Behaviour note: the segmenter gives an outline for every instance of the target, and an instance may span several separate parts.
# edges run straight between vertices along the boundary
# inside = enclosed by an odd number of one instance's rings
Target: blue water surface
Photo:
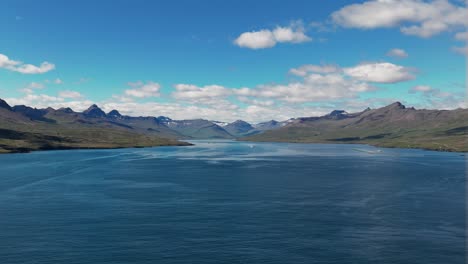
[[[465,209],[466,205],[465,176],[465,155],[420,150],[384,149],[359,145],[339,145],[236,142],[232,141],[195,141],[196,146],[137,149],[55,151],[0,155],[0,264],[30,264],[177,263],[338,263],[465,263]]]

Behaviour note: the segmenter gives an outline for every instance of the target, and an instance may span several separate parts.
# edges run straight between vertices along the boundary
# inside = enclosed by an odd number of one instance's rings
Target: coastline
[[[366,145],[376,147],[384,148],[414,149],[431,151],[444,152],[457,153],[464,154],[468,154],[468,150],[457,149],[449,148],[444,149],[440,148],[435,148],[420,146],[407,146],[395,144],[382,143],[362,142],[351,142],[329,141],[297,141],[275,140],[254,140],[238,139],[235,141],[246,142],[255,142],[262,143],[260,142],[269,143],[280,143],[303,144],[343,144],[362,145]]]
[[[71,150],[97,150],[116,149],[139,148],[167,147],[172,146],[174,147],[193,146],[194,144],[188,142],[182,141],[172,143],[168,144],[150,145],[121,146],[62,146],[53,146],[37,148],[29,148],[25,147],[15,148],[5,148],[4,146],[0,146],[0,155],[13,154],[24,154],[33,152],[44,151],[48,151]]]

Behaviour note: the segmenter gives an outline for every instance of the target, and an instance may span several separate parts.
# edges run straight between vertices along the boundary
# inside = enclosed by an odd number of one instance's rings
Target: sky
[[[156,1],[130,0],[99,1],[3,0],[0,4],[0,97],[12,105],[26,105],[39,108],[52,107],[70,107],[76,111],[83,111],[93,103],[108,111],[116,108],[123,114],[135,116],[168,116],[174,119],[204,118],[209,120],[232,121],[240,119],[252,122],[322,115],[337,109],[353,112],[384,106],[396,101],[418,108],[437,109],[451,109],[465,107],[468,10],[466,0],[441,0],[295,1],[217,1],[213,0],[193,1],[186,0]]]

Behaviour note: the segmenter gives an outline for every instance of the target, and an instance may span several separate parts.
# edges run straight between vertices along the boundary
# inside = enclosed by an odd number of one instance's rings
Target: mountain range
[[[468,109],[449,110],[418,110],[406,107],[398,102],[379,109],[367,109],[358,113],[348,113],[343,110],[336,110],[325,116],[295,118],[281,122],[273,120],[256,124],[251,124],[242,120],[238,120],[232,123],[200,119],[186,120],[174,120],[169,117],[161,116],[134,117],[121,114],[117,109],[106,113],[95,104],[82,112],[76,112],[69,108],[54,109],[50,108],[38,109],[26,106],[9,106],[6,101],[0,99],[0,153],[24,152],[36,150],[90,148],[106,148],[191,145],[179,140],[202,139],[234,139],[252,141],[301,142],[320,143],[360,143],[391,147],[425,148],[429,149],[453,151],[468,151]]]
[[[336,110],[327,115],[319,117],[309,117],[293,119],[280,128],[266,131],[260,134],[242,138],[239,140],[258,141],[316,143],[353,143],[367,144],[385,147],[418,148],[445,151],[453,151],[468,152],[468,109],[444,110],[417,110],[413,108],[407,108],[398,101],[388,106],[376,109],[368,108],[361,112],[355,113],[348,113],[342,110]]]

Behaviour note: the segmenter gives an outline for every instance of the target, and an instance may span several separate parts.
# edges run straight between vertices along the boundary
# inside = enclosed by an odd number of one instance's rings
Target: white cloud
[[[311,72],[320,73],[333,73],[340,72],[341,70],[338,66],[332,65],[304,65],[297,68],[294,68],[289,71],[292,74],[298,76],[305,76],[309,73]]]
[[[176,91],[171,94],[173,98],[179,101],[187,102],[193,104],[197,104],[208,105],[215,108],[220,109],[226,109],[235,110],[239,107],[226,99],[230,96],[234,95],[240,90],[227,88],[223,86],[217,85],[207,85],[202,87],[190,84],[175,84],[174,87]]]
[[[468,56],[468,46],[463,46],[461,47],[452,47],[452,50],[457,53],[467,56]]]
[[[95,102],[82,98],[80,100],[74,99],[76,100],[67,100],[59,95],[59,97],[46,95],[47,94],[28,94],[23,97],[19,98],[6,98],[5,100],[11,105],[25,105],[36,108],[44,108],[51,107],[57,109],[64,107],[69,107],[76,111],[83,111],[87,109],[91,105]]]
[[[0,68],[3,68],[8,70],[17,72],[25,74],[40,74],[45,73],[54,69],[55,69],[55,65],[51,63],[47,62],[43,62],[40,66],[36,66],[31,64],[25,64],[22,62],[9,59],[6,55],[2,54],[0,54]]]
[[[153,82],[150,81],[146,83],[140,81],[133,83],[129,83],[129,84],[133,89],[124,90],[126,95],[138,98],[157,97],[161,96],[159,92],[161,87],[160,84]]]
[[[62,98],[70,98],[74,99],[81,98],[84,96],[82,94],[76,91],[64,90],[66,91],[60,91],[59,93],[59,97]]]
[[[310,37],[306,36],[302,30],[296,30],[290,27],[277,27],[277,28],[273,30],[273,34],[276,41],[276,42],[285,43],[287,42],[292,43],[300,43],[307,42],[312,40]]]
[[[201,118],[211,120],[220,120],[233,121],[241,118],[242,114],[243,114],[241,110],[234,111],[233,109],[218,107],[212,105],[208,106],[187,104],[173,103],[145,102],[140,103],[138,102],[108,102],[100,104],[105,111],[109,111],[115,109],[119,110],[122,114],[134,116],[161,116],[159,115],[167,116],[173,119],[196,119]]]
[[[385,62],[381,63],[371,63],[361,64],[353,67],[345,68],[335,65],[304,65],[290,70],[290,73],[299,76],[284,84],[261,84],[253,88],[246,87],[234,89],[218,85],[198,86],[190,84],[178,84],[173,87],[177,90],[172,93],[173,98],[184,101],[196,104],[215,105],[223,104],[225,108],[233,104],[226,100],[231,96],[236,96],[239,101],[253,105],[262,106],[273,106],[276,101],[290,104],[299,103],[321,102],[329,100],[337,100],[355,98],[361,93],[372,91],[378,89],[371,83],[393,83],[406,81],[415,78],[411,70],[405,67]]]
[[[257,49],[270,48],[276,45],[276,41],[273,34],[270,30],[259,30],[261,31],[246,32],[241,34],[234,42],[234,43],[240,47],[243,47],[253,49]]]
[[[35,95],[37,94],[28,94],[21,98],[10,98],[4,99],[11,105],[25,105],[40,108],[44,107],[44,108],[49,106],[52,104],[63,101],[63,98],[56,97],[43,94]]]
[[[252,105],[267,107],[273,106],[276,103],[272,100],[261,100],[253,99],[243,96],[239,96],[238,99],[239,101]]]
[[[35,82],[31,82],[26,88],[31,89],[42,89],[46,87],[43,84]]]
[[[177,90],[171,94],[175,99],[185,100],[189,100],[196,99],[194,100],[215,98],[225,97],[231,94],[231,90],[222,86],[218,85],[209,85],[201,87],[195,85],[189,84],[177,84],[173,87]]]
[[[234,42],[237,46],[247,48],[254,49],[258,49],[269,48],[273,47],[278,43],[301,43],[313,40],[305,34],[304,29],[299,21],[297,23],[293,23],[289,26],[285,27],[277,27],[273,30],[265,29],[259,31],[245,32],[240,35]]]
[[[468,32],[458,32],[457,34],[456,32],[455,39],[457,40],[464,41],[468,41]]]
[[[466,7],[456,5],[448,0],[436,0],[432,1],[412,0],[372,0],[361,3],[348,5],[335,12],[331,16],[332,20],[337,24],[344,27],[351,28],[370,29],[381,28],[400,27],[401,32],[408,35],[413,35],[425,38],[433,36],[442,32],[456,29],[468,25],[468,20],[466,16],[467,11]]]
[[[413,70],[402,66],[386,62],[380,63],[366,63],[349,68],[345,68],[344,71],[347,75],[359,80],[368,82],[383,83],[394,83],[406,81],[414,79]]]
[[[422,97],[422,102],[419,104],[423,107],[428,107],[438,109],[450,109],[461,108],[466,107],[465,100],[465,94],[462,92],[455,92],[441,91],[440,89],[436,89],[430,86],[426,85],[421,85],[413,87],[408,91],[411,93],[419,93]]]
[[[54,80],[54,83],[57,84],[63,84],[63,81],[60,79],[58,78]]]
[[[313,73],[306,76],[304,76],[302,80],[292,82],[285,84],[272,84],[260,85],[256,88],[251,90],[251,95],[260,98],[271,98],[290,103],[297,103],[314,102],[356,97],[358,93],[376,90],[373,86],[364,82],[348,78],[340,73],[323,74]]]
[[[429,86],[425,85],[420,85],[418,86],[412,87],[410,90],[410,92],[414,93],[417,92],[427,93],[433,91],[433,88]]]
[[[158,116],[160,115],[167,116],[173,119],[196,119],[201,118],[209,120],[218,120],[227,122],[231,122],[240,119],[255,123],[274,119],[279,121],[286,120],[292,117],[307,116],[316,116],[326,114],[333,110],[332,108],[327,108],[319,106],[271,105],[273,106],[249,105],[244,108],[240,108],[235,111],[228,109],[218,108],[212,105],[207,106],[193,105],[185,105],[177,103],[167,103],[147,102],[143,103],[129,102],[125,103],[117,102],[110,102],[99,104],[105,111],[109,111],[113,109],[118,109],[122,114],[134,116]]]
[[[248,96],[258,98],[267,98],[289,103],[293,103],[320,102],[355,98],[361,93],[372,91],[378,89],[371,83],[394,83],[406,81],[414,79],[413,71],[405,67],[386,62],[380,63],[366,63],[351,67],[345,68],[335,65],[304,65],[300,67],[291,69],[290,73],[300,77],[299,81],[295,79],[285,84],[263,84],[251,89],[246,88],[237,90],[238,94],[242,91],[242,96]]]
[[[389,50],[386,55],[390,57],[402,58],[406,58],[408,57],[408,53],[406,51],[402,49],[395,48],[390,50]]]
[[[30,94],[35,92],[33,91],[39,89],[43,89],[46,87],[43,84],[35,82],[32,82],[27,85],[27,86],[22,89],[21,88],[21,92]]]
[[[6,55],[2,54],[0,54],[0,68],[6,68],[8,69],[17,65],[21,63],[18,61],[14,61],[9,59]]]

